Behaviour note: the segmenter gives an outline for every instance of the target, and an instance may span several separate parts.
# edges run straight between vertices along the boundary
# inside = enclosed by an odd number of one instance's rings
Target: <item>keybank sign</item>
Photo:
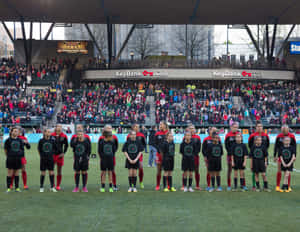
[[[290,42],[290,54],[294,55],[295,54],[300,54],[300,42]]]

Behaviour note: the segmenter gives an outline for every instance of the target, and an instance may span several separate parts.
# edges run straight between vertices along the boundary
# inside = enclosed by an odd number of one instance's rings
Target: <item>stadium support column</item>
[[[29,41],[28,56],[28,65],[32,66],[31,65],[32,63],[32,40],[33,28],[33,24],[34,23],[30,22],[30,36]]]
[[[270,57],[270,62],[272,62],[272,60],[274,53],[275,42],[276,38],[277,26],[277,22],[274,24],[273,33],[271,46]]]
[[[269,41],[270,43],[269,38],[269,26],[270,25],[266,24],[266,42],[267,56],[268,65],[270,66],[271,65],[270,58],[270,48]]]
[[[25,27],[23,17],[21,17],[21,24],[23,39],[24,48],[25,60],[26,66],[28,69],[29,58],[28,54],[28,50],[26,36]]]
[[[44,40],[48,40],[48,38],[50,35],[55,25],[55,23],[52,23],[45,37],[44,36]]]
[[[253,35],[248,25],[246,24],[245,23],[245,28],[251,40],[257,51],[259,56],[261,57],[262,55],[259,47],[253,36]]]
[[[6,25],[4,21],[2,21],[2,24],[4,28],[12,43],[14,42],[14,39]]]
[[[121,48],[116,57],[116,60],[118,60],[122,54],[122,53],[126,46],[132,34],[136,27],[136,24],[133,24],[129,32],[126,37],[126,38],[123,43]]]
[[[111,67],[112,59],[112,24],[110,23],[110,19],[111,18],[107,17],[107,28],[108,44],[108,69],[112,68]]]
[[[92,40],[98,51],[100,56],[102,57],[100,58],[104,60],[105,58],[102,51],[97,42],[91,30],[90,31],[90,26],[89,28],[88,24],[84,24],[88,32],[90,37]]]

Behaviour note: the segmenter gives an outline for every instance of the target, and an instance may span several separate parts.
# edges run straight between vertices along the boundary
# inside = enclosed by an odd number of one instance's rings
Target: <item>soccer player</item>
[[[263,145],[261,136],[256,136],[254,139],[254,143],[251,148],[249,156],[251,160],[251,169],[254,174],[255,174],[256,190],[258,192],[260,192],[259,175],[261,173],[264,183],[264,191],[269,192],[267,178],[265,172],[266,174],[266,169],[268,164],[267,159],[268,161],[268,152],[266,146]]]
[[[195,158],[197,150],[197,145],[192,142],[192,135],[190,131],[186,131],[185,133],[183,142],[180,145],[180,152],[182,155],[182,169],[184,177],[184,192],[194,192],[193,188],[192,187],[193,173],[195,169]],[[187,178],[189,178],[188,187],[187,186]]]
[[[116,176],[115,171],[113,168],[112,175],[113,187],[113,191],[118,191],[118,189],[116,181]],[[112,139],[115,144],[116,150],[118,150],[118,140],[117,136],[113,135],[112,135]],[[105,125],[104,130],[112,134],[112,127],[111,125]],[[115,168],[116,165],[116,158],[117,157],[113,156],[113,162]],[[99,140],[104,139],[104,136],[101,136],[99,139]]]
[[[0,144],[2,148],[3,146],[3,142],[4,130],[3,126],[0,124]]]
[[[83,184],[82,191],[84,192],[88,192],[88,191],[86,187],[87,181],[87,172],[89,165],[89,159],[91,152],[91,144],[90,140],[86,137],[85,138],[83,130],[77,130],[77,133],[76,131],[77,136],[72,139],[71,142],[71,147],[73,148],[74,158],[74,163],[73,167],[75,172],[75,187],[73,191],[74,192],[79,192],[79,187],[80,175],[81,173],[82,179],[82,186]]]
[[[128,192],[137,192],[136,186],[137,178],[137,170],[140,166],[139,161],[140,163],[140,157],[142,156],[142,152],[144,149],[144,144],[137,138],[137,134],[135,130],[131,130],[129,134],[129,137],[123,146],[122,151],[124,154],[126,158],[126,162],[125,166],[129,171],[129,178],[128,176],[129,183],[129,187]]]
[[[143,150],[141,151],[144,151],[146,144],[146,140],[144,134],[140,132],[140,129],[139,124],[134,124],[131,129],[135,131],[136,133],[136,141],[137,139],[142,146],[143,146]],[[143,179],[144,175],[143,168],[143,154],[142,154],[139,159],[139,177],[140,185],[141,189],[144,189]],[[128,134],[127,139],[128,140],[130,136],[130,134]]]
[[[58,124],[57,126],[56,124],[55,131],[50,135],[52,136],[56,139],[57,147],[57,154],[54,155],[54,164],[58,165],[57,166],[57,179],[56,190],[61,190],[60,183],[61,185],[62,175],[62,168],[64,164],[64,155],[66,154],[68,147],[68,139],[67,135],[62,132],[62,126]]]
[[[296,140],[294,134],[291,133],[290,134],[288,125],[283,125],[281,129],[281,132],[276,138],[274,149],[274,162],[277,162],[278,172],[277,170],[276,183],[276,191],[280,191],[281,173],[282,171],[281,158],[277,157],[277,154],[282,147],[283,145],[283,141],[285,137],[289,137],[290,139],[290,145],[295,148],[295,154],[297,145],[296,144]],[[289,175],[288,180],[288,187],[291,192],[292,190],[290,186],[291,177]]]
[[[222,169],[222,164],[221,166],[223,152],[223,148],[220,142],[220,138],[217,133],[215,130],[212,135],[212,143],[208,144],[207,150],[206,157],[208,165],[208,170],[210,174],[212,187],[207,191],[212,192],[215,190],[215,179],[217,183],[217,191],[222,191],[221,185],[221,181],[220,172]]]
[[[109,192],[114,192],[113,187],[113,182],[112,178],[114,167],[114,157],[117,150],[117,145],[115,139],[114,139],[111,131],[109,127],[104,127],[102,135],[99,139],[98,146],[98,153],[100,157],[101,178],[101,185],[100,192],[105,192],[105,184],[106,174],[108,174],[109,178]]]
[[[46,172],[47,169],[49,173],[50,184],[51,188],[50,189],[51,192],[57,192],[57,191],[54,187],[54,161],[53,156],[56,152],[57,146],[56,140],[52,135],[51,137],[51,133],[50,129],[45,129],[44,131],[43,138],[39,140],[38,146],[38,150],[40,158],[40,169],[41,173],[40,180],[40,192],[43,193],[44,191],[44,183]]]
[[[208,145],[212,143],[212,134],[218,130],[214,127],[210,127],[208,130],[209,134],[209,136],[204,139],[203,142],[202,151],[204,158],[207,171],[206,179],[207,183],[207,187],[206,190],[209,191],[211,186],[211,178],[210,173],[208,169],[208,161],[206,157],[208,156],[207,148],[208,150]],[[221,141],[218,142],[221,143]]]
[[[158,191],[160,190],[161,172],[162,170],[162,159],[161,150],[160,148],[162,144],[165,140],[165,137],[169,130],[167,125],[166,122],[162,121],[161,121],[159,125],[159,131],[156,132],[155,137],[155,146],[157,150],[156,159],[157,172],[156,181],[156,186],[155,190]]]
[[[227,191],[231,191],[231,182],[232,164],[232,154],[229,153],[232,151],[232,147],[235,142],[237,133],[238,134],[240,134],[239,130],[239,126],[238,122],[235,122],[231,125],[230,130],[226,135],[225,138],[225,146],[227,153],[227,167],[228,165],[227,174]]]
[[[25,149],[22,154],[22,160],[21,158],[22,166],[22,175],[23,185],[24,190],[28,190],[27,181],[27,176],[26,167],[27,161],[25,155]],[[22,139],[24,143],[24,147],[26,147],[26,149],[30,149],[31,147],[27,139],[24,135],[24,131],[21,127],[17,127],[19,133],[18,134],[18,138]],[[14,176],[12,176],[11,187],[12,188],[13,186]]]
[[[235,137],[235,141],[236,142],[231,145],[231,150],[229,154],[231,155],[232,166],[234,170],[234,186],[233,191],[237,190],[238,171],[240,175],[240,186],[243,192],[248,190],[246,186],[245,185],[245,176],[244,171],[246,166],[246,162],[248,155],[248,150],[246,146],[243,142],[243,139],[242,134],[238,133]]]
[[[269,136],[265,133],[263,129],[263,125],[261,121],[257,121],[256,124],[256,131],[250,135],[249,139],[248,140],[248,146],[250,150],[254,144],[254,140],[257,136],[261,137],[262,141],[262,145],[264,146],[266,150],[268,150],[270,143]],[[255,174],[253,171],[252,176],[252,190],[255,191],[256,187],[255,189],[256,183],[255,178]]]
[[[172,173],[174,169],[174,163],[175,149],[174,138],[172,132],[168,132],[166,135],[166,141],[164,141],[161,147],[162,162],[162,166],[164,171],[163,182],[164,192],[170,192],[168,191],[175,192],[176,190],[172,185]]]
[[[296,158],[296,149],[294,145],[291,145],[291,139],[289,136],[285,136],[283,140],[283,146],[280,147],[278,156],[281,158],[281,169],[284,173],[284,183],[280,192],[289,192],[291,191],[289,188],[288,184],[290,176],[290,172],[294,171],[293,170],[293,163],[295,162]]]
[[[22,167],[22,156],[24,152],[24,148],[25,144],[23,140],[19,138],[18,139],[19,132],[18,128],[14,127],[13,127],[10,132],[10,137],[5,141],[4,148],[5,153],[6,157],[6,168],[8,169],[7,182],[7,193],[11,192],[11,184],[12,178],[14,175],[15,187],[15,191],[17,192],[21,192],[19,186],[19,171]]]

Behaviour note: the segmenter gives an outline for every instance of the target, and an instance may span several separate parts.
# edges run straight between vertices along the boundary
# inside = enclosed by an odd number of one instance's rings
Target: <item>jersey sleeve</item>
[[[278,152],[279,152],[279,148],[280,144],[279,145],[280,141],[280,139],[277,135],[274,147],[274,152],[273,156],[276,157]]]
[[[230,140],[229,138],[231,137],[227,136],[226,135],[225,142],[225,146],[227,153],[231,153]]]
[[[127,144],[129,143],[125,142],[122,148],[122,152],[127,152]]]
[[[207,155],[207,143],[205,139],[203,142],[202,149],[202,153],[205,158]]]
[[[42,149],[41,150],[42,144],[42,140],[40,138],[38,145],[38,152],[41,153]]]
[[[4,148],[5,150],[9,150],[9,139],[7,139],[4,144]]]
[[[64,148],[63,152],[65,155],[68,149],[68,145],[69,147],[67,136],[64,136],[64,140],[63,145],[64,143]]]
[[[249,154],[247,146],[244,144],[243,147],[244,156],[248,156]]]
[[[180,145],[180,152],[183,156],[184,152],[184,145],[183,141]]]
[[[221,157],[224,153],[223,146],[221,145],[220,144],[221,152]]]

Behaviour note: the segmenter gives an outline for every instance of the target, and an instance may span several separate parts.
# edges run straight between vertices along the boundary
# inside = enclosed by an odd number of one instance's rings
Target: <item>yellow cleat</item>
[[[171,191],[167,188],[166,188],[162,191],[166,192],[170,192]]]
[[[292,188],[290,187],[288,188],[289,192],[292,192]]]
[[[279,192],[283,193],[284,192],[286,191],[282,189],[279,189],[279,191],[277,191],[277,188],[276,191]]]
[[[280,186],[276,186],[276,190],[275,188],[276,192],[281,192]]]
[[[286,189],[285,192],[287,193],[291,192],[290,189]]]
[[[169,190],[172,192],[176,192],[177,190],[173,187]]]

